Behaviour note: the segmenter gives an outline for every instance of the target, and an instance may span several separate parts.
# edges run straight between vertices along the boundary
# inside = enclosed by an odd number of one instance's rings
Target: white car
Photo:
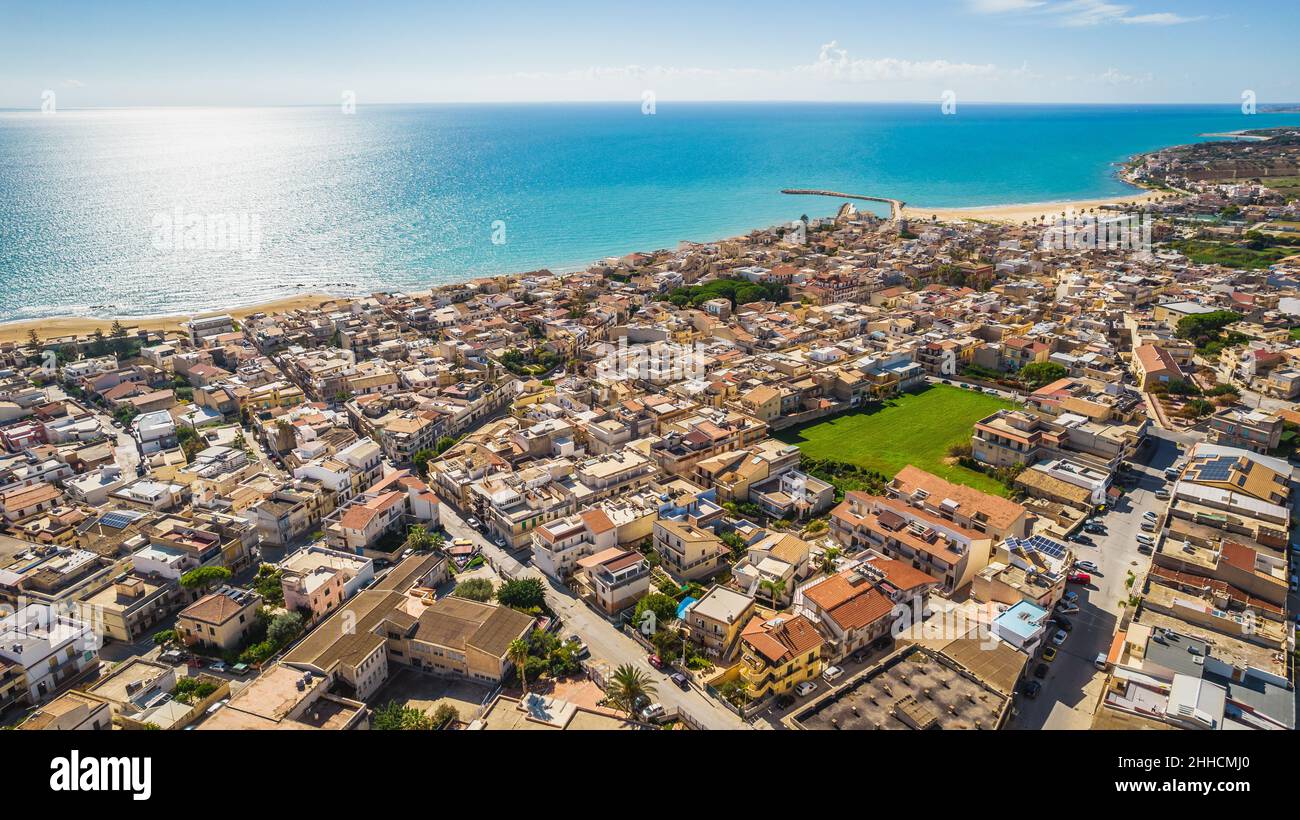
[[[830,666],[823,671],[822,678],[829,683],[837,679],[843,674],[843,670],[837,666]]]
[[[1151,535],[1141,534],[1136,535],[1135,540],[1143,544],[1153,544],[1155,540]]]
[[[818,687],[817,683],[813,681],[804,681],[796,686],[795,689],[796,694],[800,696],[805,696],[816,690]]]
[[[655,703],[645,707],[640,714],[641,718],[647,722],[655,722],[664,716],[665,710],[661,704]]]
[[[1064,643],[1068,637],[1068,633],[1062,629],[1058,629],[1056,633],[1052,636],[1051,642],[1058,647]]]
[[[1143,514],[1143,517],[1149,520],[1154,521],[1158,520],[1159,517],[1158,514],[1153,511],[1148,511]]]
[[[1095,574],[1100,572],[1099,567],[1091,561],[1084,560],[1074,562],[1075,569]]]

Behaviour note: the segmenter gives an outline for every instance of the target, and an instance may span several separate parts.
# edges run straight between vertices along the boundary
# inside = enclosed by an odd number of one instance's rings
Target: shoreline
[[[182,323],[195,318],[229,315],[237,321],[256,313],[286,312],[297,309],[312,307],[360,297],[316,292],[283,297],[227,309],[205,310],[186,313],[160,315],[104,317],[84,316],[61,316],[0,322],[0,343],[25,342],[34,328],[43,341],[68,336],[83,336],[91,334],[97,329],[101,329],[107,334],[114,321],[118,321],[129,330],[142,330],[166,333],[184,333]]]
[[[916,205],[906,205],[903,210],[904,218],[928,221],[932,215],[937,216],[939,221],[954,221],[963,220],[1012,223],[1031,221],[1043,216],[1050,220],[1059,216],[1062,210],[1080,210],[1118,204],[1142,204],[1170,194],[1166,192],[1136,189],[1130,194],[1100,198],[1022,203],[1014,204],[932,208]]]
[[[165,333],[183,333],[182,323],[191,319],[226,314],[237,320],[258,312],[281,312],[359,298],[356,294],[331,293],[315,291],[224,309],[201,310],[188,313],[130,316],[95,316],[63,315],[0,322],[0,344],[25,341],[33,328],[43,340],[92,334],[97,328],[106,332],[115,320],[129,329],[155,331]],[[1010,224],[1035,220],[1041,215],[1050,220],[1064,210],[1080,210],[1121,203],[1139,204],[1168,194],[1135,188],[1132,194],[1105,198],[937,208],[903,204],[902,215],[904,219],[929,221],[935,215],[940,222],[965,221],[999,222]],[[547,268],[557,274],[585,270],[598,259],[571,269]],[[442,282],[428,285],[432,289],[454,282]],[[523,271],[500,275],[521,275]]]

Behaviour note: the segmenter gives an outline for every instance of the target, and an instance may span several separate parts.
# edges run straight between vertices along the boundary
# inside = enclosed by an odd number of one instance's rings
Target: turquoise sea
[[[1299,123],[1296,114],[1243,115],[1236,106],[965,105],[945,116],[937,104],[659,104],[654,115],[643,115],[639,101],[629,104],[363,106],[346,115],[338,108],[148,109],[0,112],[0,321],[60,315],[149,315],[230,307],[310,290],[346,293],[414,289],[491,273],[577,268],[604,256],[675,246],[678,241],[717,239],[800,217],[833,214],[837,200],[781,195],[781,187],[822,188],[905,199],[909,204],[944,207],[1114,196],[1131,190],[1115,177],[1115,164],[1138,152],[1196,140],[1200,134]],[[256,242],[242,247],[214,233],[202,247],[189,247],[162,229],[169,224],[213,225],[234,218],[229,236]]]

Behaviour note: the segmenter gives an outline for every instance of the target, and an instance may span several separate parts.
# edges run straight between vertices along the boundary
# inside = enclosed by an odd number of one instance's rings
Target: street
[[[545,584],[547,605],[564,621],[563,634],[578,634],[589,647],[593,663],[605,665],[610,673],[620,665],[629,664],[648,674],[657,687],[656,699],[669,711],[682,710],[709,729],[745,729],[751,727],[736,714],[698,690],[683,691],[670,681],[667,674],[655,669],[649,664],[645,650],[574,596],[569,590],[530,565],[525,565],[472,528],[447,503],[440,504],[441,523],[449,538],[466,538],[474,541],[504,578],[538,578]]]
[[[1102,572],[1092,574],[1089,586],[1069,585],[1080,594],[1079,612],[1067,616],[1074,626],[1054,661],[1046,664],[1050,671],[1036,700],[1017,695],[1017,711],[1011,727],[1022,729],[1089,729],[1105,675],[1094,667],[1095,655],[1108,651],[1121,614],[1130,597],[1139,591],[1129,584],[1130,572],[1137,578],[1144,576],[1151,559],[1136,550],[1144,512],[1161,512],[1167,503],[1155,498],[1155,492],[1166,485],[1162,472],[1179,458],[1173,438],[1183,439],[1184,435],[1153,431],[1149,445],[1131,463],[1140,480],[1125,496],[1119,507],[1109,509],[1102,517],[1108,534],[1092,537],[1097,546],[1074,544],[1077,559],[1092,561]],[[1036,658],[1030,660],[1030,672],[1040,661]],[[1048,639],[1056,630],[1049,626]]]

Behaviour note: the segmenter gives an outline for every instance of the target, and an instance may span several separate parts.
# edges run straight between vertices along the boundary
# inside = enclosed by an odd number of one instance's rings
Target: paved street
[[[1074,627],[1055,660],[1047,665],[1050,670],[1038,699],[1018,698],[1018,711],[1013,726],[1024,729],[1088,729],[1105,677],[1092,665],[1097,654],[1108,651],[1123,607],[1134,591],[1127,582],[1130,574],[1143,576],[1151,559],[1137,551],[1137,538],[1145,511],[1161,512],[1167,502],[1156,499],[1154,493],[1166,484],[1162,472],[1178,458],[1173,440],[1154,436],[1133,466],[1140,476],[1138,484],[1130,489],[1120,507],[1103,515],[1107,536],[1092,536],[1097,546],[1074,545],[1078,559],[1093,561],[1102,571],[1093,573],[1088,587],[1070,586],[1080,593],[1080,612],[1068,616]],[[1031,670],[1040,661],[1031,660]]]
[[[475,541],[504,578],[532,577],[541,579],[547,588],[546,598],[548,605],[563,619],[562,635],[577,634],[587,643],[592,655],[592,662],[605,664],[610,671],[623,664],[631,664],[649,675],[657,687],[657,699],[667,710],[682,709],[709,729],[742,729],[750,727],[735,714],[698,690],[685,692],[677,688],[664,673],[650,666],[644,649],[571,594],[568,589],[550,579],[534,567],[522,563],[505,550],[494,545],[478,532],[467,525],[448,504],[443,503],[440,510],[441,522],[449,538],[467,538]]]

